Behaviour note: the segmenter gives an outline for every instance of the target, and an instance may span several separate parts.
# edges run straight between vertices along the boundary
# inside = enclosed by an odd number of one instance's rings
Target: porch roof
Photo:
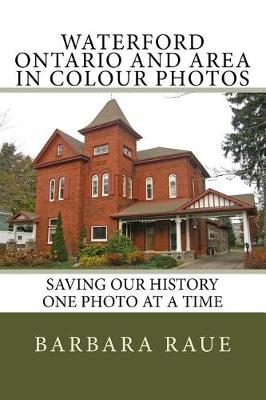
[[[182,198],[178,199],[175,199],[163,201],[138,201],[131,206],[123,210],[116,214],[112,215],[113,218],[131,217],[142,216],[147,216],[170,215],[175,215],[178,209],[183,205],[188,202],[189,198]]]
[[[16,223],[17,224],[32,223],[37,221],[38,217],[34,212],[30,212],[22,210],[20,210],[9,218],[7,221],[7,222],[12,224]]]

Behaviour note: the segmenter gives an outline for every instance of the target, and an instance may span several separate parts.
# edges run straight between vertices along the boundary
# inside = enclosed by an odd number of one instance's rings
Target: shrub
[[[129,238],[117,231],[113,233],[113,234],[110,238],[106,247],[107,253],[120,253],[126,256],[128,253],[136,250],[135,246],[134,246]]]
[[[145,260],[144,253],[140,251],[134,251],[127,254],[127,260],[128,264],[132,265],[136,264],[140,264],[144,262],[145,262]]]
[[[176,266],[177,264],[175,259],[169,256],[157,255],[156,255],[152,257],[149,263],[151,268],[159,268],[166,269],[171,268]]]
[[[94,244],[84,245],[80,252],[80,257],[85,256],[87,257],[98,256],[104,255],[106,252],[106,247],[105,245],[97,244],[96,243]]]
[[[50,263],[50,260],[49,255],[45,254],[46,253],[39,252],[33,249],[28,250],[22,249],[18,249],[20,250],[12,251],[7,251],[3,257],[1,257],[0,261],[0,265],[11,266],[30,265],[28,266],[39,265],[46,265]]]
[[[126,260],[124,254],[120,253],[107,253],[107,264],[110,265],[120,265],[124,264]]]
[[[51,256],[53,260],[60,261],[60,262],[67,261],[68,257],[65,244],[63,231],[62,222],[61,212],[59,212],[57,222],[56,231],[51,248]]]
[[[250,253],[246,255],[245,260],[245,268],[256,269],[266,269],[266,248],[261,248],[257,249],[252,249],[254,250]]]
[[[80,265],[84,267],[96,267],[106,265],[106,256],[102,255],[96,255],[94,256],[81,256],[80,259]]]

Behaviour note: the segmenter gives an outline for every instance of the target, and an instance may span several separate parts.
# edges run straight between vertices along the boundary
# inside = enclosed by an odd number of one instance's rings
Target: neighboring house
[[[229,250],[228,237],[228,230],[221,221],[209,220],[207,221],[208,239],[207,250],[208,254],[212,254],[216,252],[224,252]]]
[[[9,240],[14,240],[18,247],[26,247],[27,243],[36,241],[36,223],[37,219],[35,213],[30,212],[21,210],[14,214],[15,215],[10,215],[7,221],[13,228],[9,235]]]
[[[48,252],[52,243],[56,228],[58,214],[61,210],[66,245],[70,255],[77,252],[81,227],[86,227],[88,243],[106,243],[114,231],[119,230],[130,237],[139,249],[147,251],[170,252],[180,255],[186,252],[194,251],[199,255],[205,254],[208,246],[208,234],[206,218],[222,216],[240,215],[243,219],[245,240],[251,243],[248,218],[256,212],[252,195],[240,196],[229,196],[211,189],[205,190],[205,179],[210,176],[201,163],[191,151],[158,147],[146,150],[137,151],[137,141],[142,138],[131,126],[115,100],[111,100],[103,108],[93,121],[79,131],[84,137],[84,143],[56,129],[33,163],[37,171],[37,184],[36,207],[33,224],[37,227],[37,249]]]

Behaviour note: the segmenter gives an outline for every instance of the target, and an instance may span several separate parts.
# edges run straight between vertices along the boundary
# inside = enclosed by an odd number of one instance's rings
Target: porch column
[[[13,229],[13,240],[16,241],[17,233],[17,226],[18,225],[14,224]]]
[[[247,213],[245,210],[242,215],[243,219],[243,223],[244,237],[244,251],[247,252],[247,250],[245,244],[248,243],[249,245],[249,250],[250,252],[252,248],[251,243],[250,230],[248,218]]]
[[[181,253],[182,251],[181,234],[181,221],[180,217],[176,217],[176,251],[177,253]]]
[[[190,238],[190,220],[187,216],[186,221],[186,251],[189,252],[191,251]]]
[[[36,241],[36,227],[37,229],[36,223],[33,223],[33,227],[32,238],[35,243]]]
[[[121,219],[119,219],[118,222],[118,229],[120,233],[122,233],[122,229],[123,223]]]

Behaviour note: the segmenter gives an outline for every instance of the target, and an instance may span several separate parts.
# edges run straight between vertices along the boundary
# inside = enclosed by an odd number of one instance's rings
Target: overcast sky
[[[231,160],[225,159],[221,147],[225,134],[232,131],[231,120],[232,114],[228,103],[223,93],[192,93],[179,98],[173,98],[171,94],[133,94],[117,94],[113,96],[118,102],[124,113],[135,130],[142,135],[143,139],[138,142],[138,150],[160,146],[191,150],[211,174],[214,168],[232,168],[233,164]],[[83,137],[76,131],[89,123],[111,97],[110,94],[55,94],[24,94],[0,94],[0,112],[8,110],[8,119],[5,128],[0,130],[0,145],[5,141],[14,142],[19,150],[34,157],[36,156],[55,129],[58,128],[82,141]],[[246,185],[237,177],[230,181],[222,177],[215,180],[207,180],[207,186],[228,194],[234,194],[252,192],[251,188]]]

